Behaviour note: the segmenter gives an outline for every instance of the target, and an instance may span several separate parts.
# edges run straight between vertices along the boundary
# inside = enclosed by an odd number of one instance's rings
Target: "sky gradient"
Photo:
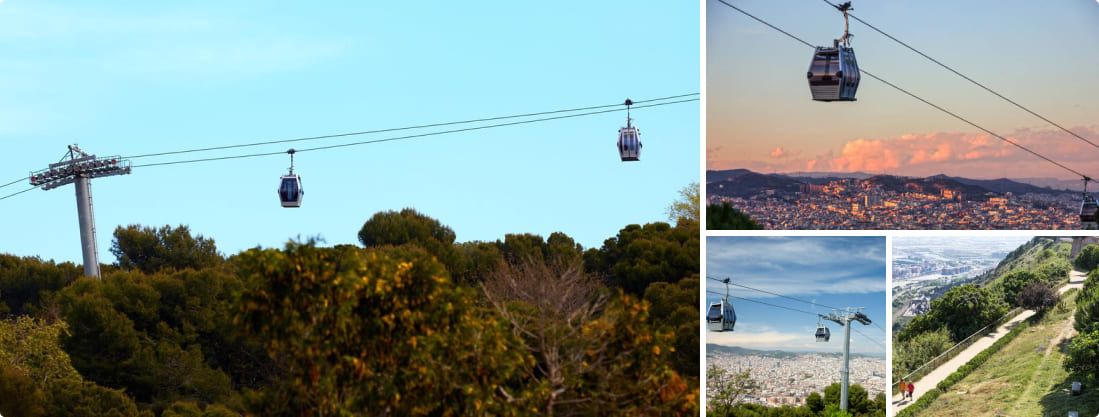
[[[866,307],[865,312],[877,326],[856,325],[856,329],[877,341],[873,342],[853,331],[851,342],[852,352],[883,355],[885,342],[886,274],[885,237],[707,237],[707,276],[718,279],[729,277],[733,283],[839,308],[852,307]],[[842,352],[842,327],[832,322],[825,322],[833,336],[829,343],[815,342],[816,319],[806,314],[741,300],[732,299],[738,318],[734,332],[707,332],[707,343],[766,350],[833,352]],[[730,285],[730,295],[822,314],[830,313],[830,308],[792,300]],[[725,293],[724,283],[706,279],[706,304],[717,302],[721,297],[710,292]]]
[[[863,172],[924,176],[942,173],[975,178],[1028,177],[1075,178],[1070,174],[864,75],[855,103],[824,103],[811,101],[805,76],[813,50],[713,0],[707,0],[707,169],[747,168],[764,172],[818,171]],[[1038,3],[1020,0],[922,1],[854,1],[854,14],[971,77],[1094,142],[1099,142],[1099,85],[1093,72],[1099,63],[1099,4],[1092,0],[1070,0]],[[853,45],[861,68],[1084,173],[1099,176],[1099,150],[1047,124],[932,63],[852,19]],[[735,5],[811,43],[825,45],[843,33],[842,15],[820,0],[732,0]]]
[[[605,104],[699,91],[699,9],[692,2],[642,3],[620,1],[532,3],[503,2],[330,2],[325,4],[284,2],[97,2],[94,6],[61,2],[8,0],[0,4],[0,142],[7,157],[0,184],[57,161],[71,142],[99,155],[122,155],[356,131]],[[666,220],[665,210],[681,188],[699,177],[699,106],[696,102],[633,112],[645,146],[641,163],[621,163],[615,148],[617,130],[626,120],[621,113],[297,155],[296,164],[307,192],[301,209],[280,209],[275,189],[289,162],[285,156],[135,169],[133,175],[92,180],[100,259],[110,264],[111,231],[118,225],[189,225],[194,232],[214,238],[224,254],[256,246],[280,246],[291,238],[320,236],[329,244],[354,243],[361,224],[377,211],[412,207],[454,228],[459,241],[500,239],[506,233],[568,233],[585,246],[597,246],[627,224]],[[80,262],[80,247],[72,186],[50,191],[33,191],[0,202],[0,252]],[[274,146],[185,156],[204,157],[285,150],[292,145]],[[378,135],[310,143],[329,144],[382,137]],[[22,184],[0,190],[2,195],[28,187]],[[139,161],[185,159],[180,156]]]

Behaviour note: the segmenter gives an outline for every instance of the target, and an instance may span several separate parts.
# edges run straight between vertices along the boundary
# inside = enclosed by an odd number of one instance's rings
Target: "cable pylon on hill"
[[[835,310],[830,314],[822,317],[826,320],[835,322],[843,326],[845,330],[844,340],[843,361],[841,372],[841,382],[840,409],[844,411],[848,410],[848,403],[850,348],[851,331],[853,322],[857,322],[864,325],[869,325],[872,321],[862,312],[864,308],[860,307],[856,308],[849,307],[843,310]]]
[[[832,313],[823,315],[803,310],[735,296],[726,296],[732,298],[796,312],[818,317],[822,319],[832,321],[844,327],[844,338],[843,361],[840,371],[841,379],[841,398],[840,409],[848,411],[848,398],[850,370],[849,366],[850,358],[850,345],[852,326],[855,322],[864,325],[872,325],[872,321],[864,312],[864,307],[848,307],[841,309],[833,309]],[[810,302],[776,294],[777,293],[769,293],[803,302]],[[707,293],[724,296],[720,293],[707,289]],[[858,333],[869,340],[874,341],[870,337],[854,329]],[[884,348],[884,344],[874,342]],[[716,281],[716,279],[708,276],[707,278]],[[817,303],[811,303],[817,305],[824,305]]]
[[[97,251],[93,208],[90,184],[90,179],[95,178],[127,174],[131,172],[130,162],[117,156],[100,158],[86,153],[76,145],[69,145],[67,154],[62,161],[50,165],[45,169],[32,173],[29,177],[31,186],[45,190],[57,188],[71,183],[75,185],[75,190],[85,276],[100,277],[100,271]]]

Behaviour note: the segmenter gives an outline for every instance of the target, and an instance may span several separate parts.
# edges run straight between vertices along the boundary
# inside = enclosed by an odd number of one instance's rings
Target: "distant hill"
[[[778,359],[793,359],[801,355],[810,354],[817,354],[827,356],[841,356],[842,352],[820,352],[810,351],[796,352],[776,350],[757,350],[731,346],[712,344],[706,344],[706,351],[708,356],[712,354],[737,355],[753,355],[777,358]],[[882,355],[870,355],[858,353],[852,353],[851,357],[865,357],[880,358]]]
[[[927,193],[936,194],[945,189],[961,192],[963,198],[973,201],[985,200],[989,194],[1002,195],[1009,192],[1015,194],[1037,193],[1042,194],[1060,194],[1067,191],[1037,186],[1005,178],[986,180],[947,176],[942,174],[924,178],[887,175],[874,175],[862,173],[782,173],[764,174],[745,169],[707,171],[707,189],[709,194],[722,196],[747,198],[758,195],[768,190],[780,192],[797,192],[803,184],[820,184],[840,179],[850,178],[872,182],[886,190],[900,193],[909,190],[917,190]]]
[[[1047,249],[1052,249],[1055,251],[1060,247],[1067,245],[1052,237],[1035,237],[1017,248],[1002,259],[995,268],[974,278],[971,282],[980,285],[987,285],[997,281],[1004,275],[1016,269],[1029,269],[1041,262],[1043,252]]]
[[[987,190],[998,193],[1005,193],[1010,192],[1015,194],[1032,193],[1051,193],[1058,194],[1064,191],[1045,187],[1041,187],[1005,178],[986,180],[962,178],[963,177],[953,177],[942,174],[927,178],[951,180],[959,183],[981,187]]]

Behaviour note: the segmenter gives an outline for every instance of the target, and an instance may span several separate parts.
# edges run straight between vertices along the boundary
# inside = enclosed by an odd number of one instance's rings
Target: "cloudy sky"
[[[1026,177],[1075,178],[1070,174],[864,75],[854,103],[823,103],[810,101],[805,75],[813,50],[713,0],[709,0],[707,18],[707,169],[747,168],[765,172],[814,171],[856,171],[921,176],[943,173],[977,178]],[[1099,4],[1091,0],[1071,0],[1037,3],[1022,0],[920,1],[854,1],[856,15],[917,48],[1084,137],[1099,143],[1099,85],[1092,70],[1099,65]],[[1089,175],[1099,175],[1095,165],[1099,150],[1004,102],[852,20],[853,43],[860,67],[992,130]],[[822,1],[790,0],[736,0],[733,4],[812,43],[825,45],[843,32],[842,16]]]
[[[884,354],[886,297],[885,292],[886,265],[884,237],[707,237],[707,276],[711,278],[731,278],[732,283],[821,304],[813,305],[730,285],[730,295],[815,313],[827,314],[831,307],[866,307],[865,312],[877,326],[855,325],[865,336],[852,332],[852,351],[870,354]],[[755,349],[801,351],[842,352],[842,326],[826,321],[833,335],[830,343],[817,343],[814,336],[817,320],[811,315],[742,300],[732,299],[738,318],[734,332],[707,332],[707,343],[711,343]],[[711,292],[725,293],[724,283],[706,279],[707,304],[719,301],[720,297]]]
[[[699,92],[699,4],[688,2],[573,1],[557,2],[266,2],[262,1],[80,2],[5,0],[0,11],[0,142],[5,158],[0,185],[57,161],[72,142],[102,157],[349,132],[571,108]],[[320,236],[329,244],[355,243],[357,230],[374,212],[412,207],[453,227],[460,241],[500,239],[507,233],[569,233],[586,246],[597,246],[628,224],[667,220],[665,210],[681,188],[699,178],[699,104],[694,102],[632,112],[645,144],[641,163],[621,163],[616,149],[617,129],[625,123],[625,112],[298,155],[295,161],[306,191],[302,209],[281,209],[275,190],[290,161],[285,155],[198,164],[135,168],[133,175],[93,180],[100,257],[109,264],[111,233],[118,225],[187,225],[214,240],[228,254],[257,245],[280,246],[290,238]],[[80,261],[80,249],[72,186],[56,190],[28,192],[0,202],[0,252]],[[137,160],[141,163],[262,152],[281,152],[298,143]],[[388,134],[310,142],[306,147],[393,136]],[[29,187],[23,182],[0,191],[0,196]]]

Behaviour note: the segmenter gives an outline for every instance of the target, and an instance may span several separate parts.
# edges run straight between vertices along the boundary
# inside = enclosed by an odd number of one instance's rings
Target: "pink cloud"
[[[883,173],[922,176],[943,173],[977,178],[1020,177],[1047,177],[1072,178],[1073,175],[987,133],[931,132],[927,133],[912,133],[886,138],[859,138],[846,141],[837,151],[829,150],[812,158],[799,158],[801,151],[778,146],[769,153],[770,160],[725,160],[717,155],[708,155],[708,167],[723,166],[741,167],[768,172],[801,171],[830,171]],[[1077,170],[1092,175],[1099,175],[1095,162],[1099,157],[1099,150],[1058,130],[1018,129],[1005,136],[1009,139]],[[1099,126],[1073,129],[1081,136],[1099,141]]]

